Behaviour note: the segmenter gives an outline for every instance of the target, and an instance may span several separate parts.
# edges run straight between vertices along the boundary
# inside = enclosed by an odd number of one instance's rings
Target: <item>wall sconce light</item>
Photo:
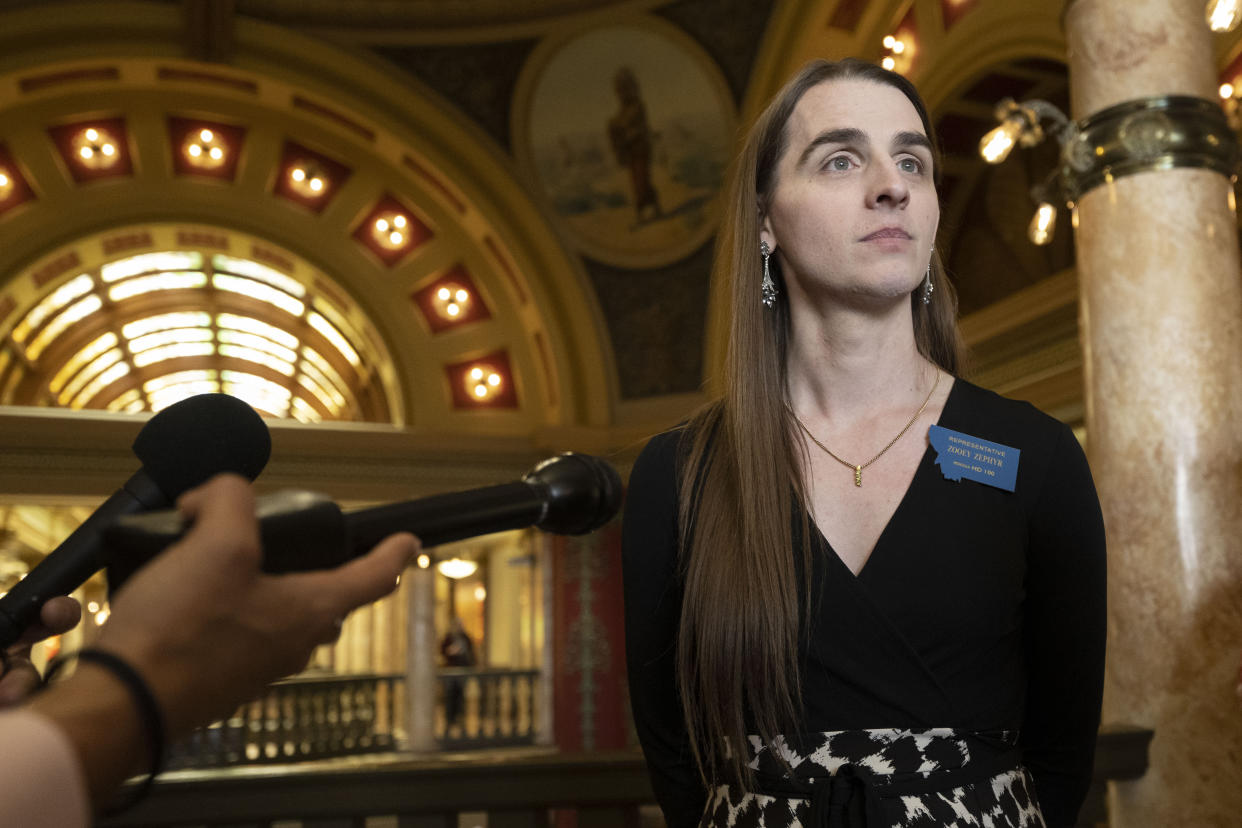
[[[1205,15],[1210,28],[1215,32],[1229,32],[1235,30],[1242,21],[1242,0],[1209,0],[1206,7]]]
[[[1074,209],[1075,203],[1088,191],[1128,175],[1177,167],[1205,168],[1235,178],[1240,154],[1237,138],[1222,107],[1213,101],[1187,96],[1164,96],[1126,101],[1095,113],[1074,123],[1050,103],[1035,100],[1018,103],[1006,98],[996,106],[996,117],[1002,123],[983,137],[978,150],[987,163],[1001,163],[1015,145],[1031,147],[1050,134],[1061,144],[1060,161],[1043,182],[1030,190],[1038,206],[1027,233],[1034,244],[1047,244],[1053,236],[1058,203]],[[1046,133],[1040,121],[1052,122]]]

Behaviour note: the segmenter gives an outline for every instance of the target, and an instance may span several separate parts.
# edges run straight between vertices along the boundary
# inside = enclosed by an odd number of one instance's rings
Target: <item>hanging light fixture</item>
[[[1030,100],[1019,103],[1008,97],[1000,101],[993,111],[1000,125],[988,132],[980,141],[979,150],[981,156],[988,164],[998,164],[1004,161],[1015,146],[1034,147],[1050,134],[1057,138],[1064,149],[1076,131],[1073,123],[1053,104],[1040,100]],[[1043,183],[1032,189],[1031,195],[1038,207],[1028,226],[1028,237],[1032,243],[1041,246],[1051,242],[1055,228],[1057,213],[1054,192],[1059,195],[1060,169],[1055,169]],[[1052,124],[1047,132],[1041,124],[1041,120],[1048,120]],[[1066,198],[1060,198],[1061,203],[1065,203]]]
[[[1059,204],[1074,210],[1077,200],[1088,191],[1124,176],[1174,167],[1201,167],[1235,178],[1242,153],[1225,111],[1217,101],[1173,95],[1130,100],[1101,110],[1080,121],[1072,122],[1058,108],[1044,101],[1030,100],[1018,103],[1007,97],[995,109],[1000,125],[985,135],[980,143],[980,155],[989,163],[1001,163],[1014,146],[1032,147],[1049,134],[1058,140],[1061,149],[1059,163],[1030,193],[1038,208],[1027,229],[1032,243],[1047,244],[1052,238]],[[1231,83],[1219,90],[1221,96],[1236,94]],[[1040,121],[1051,122],[1046,130]]]
[[[1003,98],[993,112],[1000,125],[988,132],[981,140],[979,146],[980,155],[990,164],[997,164],[1005,160],[1015,145],[1031,147],[1041,142],[1047,134],[1039,121],[1046,119],[1052,122],[1052,135],[1059,137],[1070,127],[1069,119],[1055,106],[1045,101],[1035,99],[1018,103],[1012,98]]]
[[[1028,230],[1028,236],[1035,245],[1042,246],[1047,244],[1051,241],[1055,228],[1057,213],[1056,205],[1048,201],[1041,201],[1030,223]]]
[[[477,562],[456,557],[450,559],[441,561],[437,565],[438,572],[451,579],[457,580],[468,577],[473,574],[478,568]]]

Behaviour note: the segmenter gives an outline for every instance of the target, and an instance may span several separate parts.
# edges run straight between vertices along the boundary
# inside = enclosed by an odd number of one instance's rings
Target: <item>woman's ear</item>
[[[766,242],[771,253],[775,253],[778,246],[778,242],[774,233],[771,228],[769,219],[765,216],[761,215],[760,238],[760,242]]]

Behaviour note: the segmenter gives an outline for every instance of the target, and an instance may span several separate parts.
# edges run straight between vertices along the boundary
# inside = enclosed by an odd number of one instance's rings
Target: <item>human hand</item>
[[[39,622],[27,629],[20,639],[3,653],[3,663],[0,667],[0,707],[16,704],[24,699],[41,684],[41,678],[30,659],[32,646],[43,639],[66,632],[76,626],[81,617],[81,607],[75,599],[67,596],[58,596],[50,599],[41,607]]]
[[[366,555],[332,570],[273,575],[261,572],[262,557],[252,489],[240,476],[221,475],[180,498],[178,508],[194,526],[184,538],[134,575],[112,601],[112,614],[95,645],[127,659],[151,685],[171,732],[177,733],[225,716],[272,681],[303,669],[316,645],[336,640],[343,618],[355,608],[387,595],[420,546],[411,534],[392,535]]]

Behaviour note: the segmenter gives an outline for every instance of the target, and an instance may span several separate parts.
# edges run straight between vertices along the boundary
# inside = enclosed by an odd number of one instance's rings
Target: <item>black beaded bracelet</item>
[[[86,648],[57,658],[51,663],[44,679],[45,685],[69,659],[92,662],[107,669],[128,688],[148,737],[150,756],[150,769],[131,795],[122,802],[103,811],[103,815],[114,815],[133,806],[147,795],[155,778],[163,769],[165,742],[165,731],[162,713],[151,689],[135,669],[121,658],[107,651],[95,648]]]

